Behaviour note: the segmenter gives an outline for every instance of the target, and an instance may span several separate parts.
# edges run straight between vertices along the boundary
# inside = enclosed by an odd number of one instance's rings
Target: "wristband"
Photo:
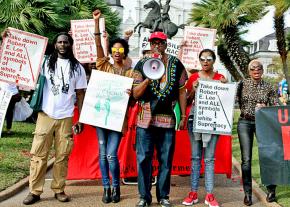
[[[95,37],[97,35],[101,35],[100,31],[99,33],[94,33]]]

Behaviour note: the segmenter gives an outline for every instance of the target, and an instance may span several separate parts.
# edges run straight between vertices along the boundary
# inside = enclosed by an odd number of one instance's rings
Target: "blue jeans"
[[[102,176],[102,181],[104,188],[110,188],[110,182],[109,171],[110,171],[112,178],[112,185],[113,187],[117,187],[121,184],[119,183],[120,175],[120,167],[118,157],[118,150],[120,142],[122,135],[122,133],[103,128],[97,127],[97,133],[99,144],[99,163]]]
[[[156,188],[156,193],[157,201],[160,201],[162,199],[168,199],[170,191],[170,178],[173,158],[175,143],[175,130],[172,128],[164,128],[154,127],[150,126],[148,129],[137,127],[136,136],[137,165],[138,169],[138,187],[140,198],[145,199],[149,203],[153,202],[152,201],[151,189],[152,185],[151,183],[152,179],[152,161],[155,145],[157,152],[157,157],[159,165],[158,172]]]
[[[214,134],[212,134],[211,139],[208,143],[206,148],[203,148],[203,143],[202,140],[195,140],[194,133],[192,132],[193,128],[193,120],[191,115],[188,120],[188,131],[190,139],[191,145],[192,162],[191,165],[191,190],[193,191],[197,191],[198,189],[199,184],[200,172],[202,157],[203,149],[204,149],[205,174],[205,188],[207,193],[211,193],[213,192],[214,182],[214,170],[215,152],[216,144],[218,139],[218,135]]]
[[[241,162],[242,173],[243,187],[245,194],[252,194],[252,179],[251,168],[252,154],[253,142],[255,130],[255,121],[248,120],[240,118],[238,122],[238,126],[237,130],[240,144],[241,156],[242,164]]]

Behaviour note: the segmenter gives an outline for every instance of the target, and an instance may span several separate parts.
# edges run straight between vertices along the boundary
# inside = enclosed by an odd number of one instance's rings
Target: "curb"
[[[268,203],[266,200],[266,194],[259,186],[256,181],[252,179],[252,183],[253,189],[252,189],[254,194],[258,199],[259,200],[268,207],[283,207],[280,205],[276,202]],[[240,164],[233,156],[232,158],[232,163],[235,169],[239,172],[240,176],[241,178],[242,176],[241,166]]]
[[[18,182],[11,186],[0,192],[0,202],[1,202],[15,195],[22,190],[27,186],[28,186],[29,182],[29,175]],[[49,160],[47,166],[47,170],[51,169],[51,168],[53,165],[55,158],[53,158]]]

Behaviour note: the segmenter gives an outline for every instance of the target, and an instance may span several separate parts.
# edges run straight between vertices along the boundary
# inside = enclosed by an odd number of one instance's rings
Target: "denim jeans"
[[[175,130],[172,128],[164,128],[154,127],[150,126],[148,129],[137,127],[136,138],[137,163],[138,171],[138,187],[140,198],[145,199],[149,203],[153,202],[152,201],[151,189],[152,185],[151,183],[152,179],[152,161],[155,145],[157,152],[157,157],[159,165],[158,172],[156,187],[156,193],[157,201],[160,201],[160,199],[168,199],[170,191],[170,179],[175,143]]]
[[[241,155],[241,159],[242,163],[241,162],[242,173],[243,187],[245,194],[247,194],[251,195],[252,193],[252,179],[251,168],[252,154],[253,142],[255,130],[255,121],[252,121],[240,118],[238,122],[238,126],[237,130],[240,144]]]
[[[214,182],[214,170],[215,152],[216,144],[218,139],[218,135],[212,134],[211,138],[212,139],[208,142],[207,147],[203,148],[203,144],[202,140],[195,140],[194,133],[192,132],[193,128],[193,121],[192,117],[189,117],[188,122],[188,131],[190,139],[191,145],[192,162],[191,165],[191,190],[193,191],[197,191],[198,189],[200,173],[203,149],[204,151],[205,173],[205,188],[207,193],[211,193],[213,192]]]
[[[122,133],[103,128],[97,127],[97,133],[99,144],[99,163],[102,176],[102,181],[104,188],[110,188],[110,182],[109,171],[110,171],[112,178],[112,185],[113,187],[117,187],[121,184],[119,183],[120,175],[120,167],[118,157],[118,150],[120,142],[122,135]]]

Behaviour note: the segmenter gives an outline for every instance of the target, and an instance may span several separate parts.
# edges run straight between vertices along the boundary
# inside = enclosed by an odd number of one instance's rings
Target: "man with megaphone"
[[[134,70],[134,76],[133,95],[135,99],[139,100],[140,108],[138,115],[136,135],[136,144],[138,175],[138,187],[140,198],[136,206],[141,207],[150,205],[152,201],[151,189],[152,163],[152,159],[154,151],[154,146],[156,147],[159,166],[156,187],[156,195],[158,203],[162,206],[167,207],[171,206],[169,199],[170,187],[170,176],[173,158],[175,143],[175,127],[176,121],[173,110],[177,102],[179,102],[181,113],[181,120],[179,125],[179,129],[183,129],[185,122],[186,94],[184,86],[187,79],[187,75],[184,66],[176,57],[166,54],[165,51],[167,44],[167,36],[162,32],[153,32],[149,39],[151,50],[151,57],[145,57],[138,62]]]

